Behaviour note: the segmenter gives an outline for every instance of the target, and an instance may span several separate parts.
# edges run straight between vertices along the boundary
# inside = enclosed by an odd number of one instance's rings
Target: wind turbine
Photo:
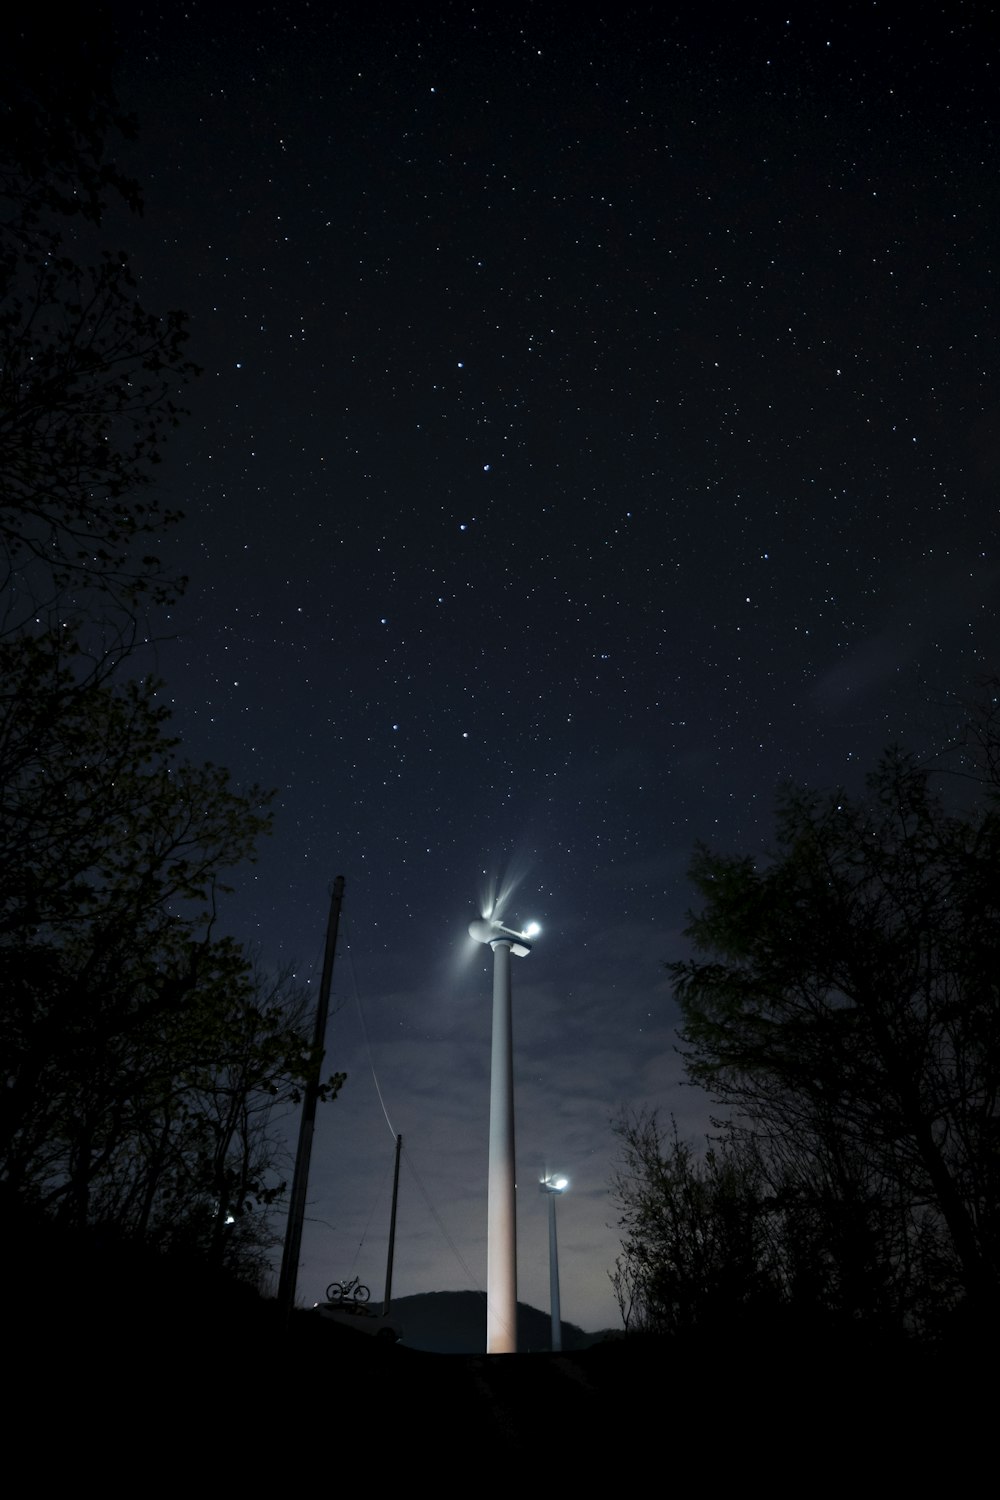
[[[524,958],[532,952],[530,940],[541,930],[535,922],[522,931],[506,927],[497,917],[495,907],[469,925],[469,935],[479,943],[490,946],[494,955],[489,1160],[487,1271],[487,1353],[517,1353],[516,1211],[511,984],[511,954]]]

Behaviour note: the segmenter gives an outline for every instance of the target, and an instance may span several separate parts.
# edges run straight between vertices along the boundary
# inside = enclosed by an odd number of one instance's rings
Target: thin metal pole
[[[562,1347],[561,1340],[561,1319],[556,1222],[556,1204],[558,1193],[549,1192],[549,1246],[550,1280],[551,1334],[551,1348],[553,1352],[560,1352]]]
[[[317,1104],[325,1049],[326,1031],[333,970],[345,877],[337,876],[333,885],[313,1043],[314,1063],[305,1084],[294,1173],[279,1282],[278,1301],[285,1315],[289,1315],[294,1306]]]
[[[388,1248],[384,1299],[382,1317],[388,1316],[390,1306],[398,1194],[400,1159],[402,1140],[402,1134],[397,1134],[396,1141],[394,1175]]]

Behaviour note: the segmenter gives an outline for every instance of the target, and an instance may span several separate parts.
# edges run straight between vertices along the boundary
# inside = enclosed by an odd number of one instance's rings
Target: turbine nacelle
[[[512,952],[517,956],[527,956],[531,951],[529,939],[535,937],[540,930],[538,923],[530,923],[523,932],[507,927],[494,917],[478,919],[469,924],[469,934],[477,942],[491,946],[503,942],[508,942]]]

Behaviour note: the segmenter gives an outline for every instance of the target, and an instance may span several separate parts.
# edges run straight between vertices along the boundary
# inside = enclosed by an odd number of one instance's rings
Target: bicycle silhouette
[[[367,1303],[371,1297],[370,1289],[360,1283],[359,1278],[356,1277],[349,1281],[334,1281],[326,1288],[326,1297],[328,1302],[337,1302],[347,1300],[351,1298],[357,1303]]]

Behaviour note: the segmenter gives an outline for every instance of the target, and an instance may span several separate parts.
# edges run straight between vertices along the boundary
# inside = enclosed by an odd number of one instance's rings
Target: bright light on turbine
[[[507,927],[495,916],[490,919],[479,919],[469,924],[468,933],[477,942],[493,946],[509,939],[513,940],[509,945],[513,953],[521,958],[527,956],[531,950],[527,942],[541,931],[539,924],[531,923],[526,930],[522,931]]]

